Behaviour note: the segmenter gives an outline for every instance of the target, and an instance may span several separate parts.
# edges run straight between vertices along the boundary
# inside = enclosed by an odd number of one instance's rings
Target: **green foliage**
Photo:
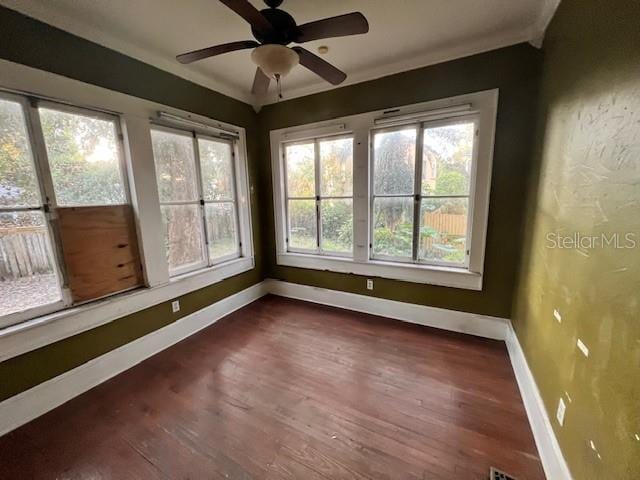
[[[58,205],[94,205],[117,204],[126,202],[123,181],[121,176],[115,129],[113,123],[105,120],[40,108],[40,117]]]
[[[385,226],[375,228],[374,233],[374,239],[375,251],[380,254],[390,256],[404,257],[411,256],[412,252],[412,246],[413,228],[411,223],[402,223],[396,225],[395,229]]]
[[[463,174],[457,171],[444,168],[438,173],[435,191],[435,195],[444,195],[451,194],[455,195],[465,191],[467,182],[467,180]]]
[[[0,100],[0,206],[36,206],[41,203],[29,144],[27,137],[25,121],[21,107],[18,103]]]
[[[322,237],[322,246],[324,250],[340,252],[350,252],[353,248],[353,209],[351,200],[326,200],[321,203]]]

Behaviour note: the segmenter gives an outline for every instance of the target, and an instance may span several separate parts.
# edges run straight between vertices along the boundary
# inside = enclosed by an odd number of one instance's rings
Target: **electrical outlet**
[[[556,416],[557,420],[561,427],[562,425],[563,427],[564,418],[566,410],[566,406],[563,399],[561,398],[560,397],[557,409]]]
[[[366,284],[366,288],[369,290],[373,290],[374,288],[373,280],[371,279],[367,279]]]
[[[175,313],[179,311],[180,311],[180,304],[179,300],[172,301],[172,305],[171,303],[172,308],[172,312]]]
[[[589,350],[588,348],[581,339],[578,339],[577,342],[577,346],[584,355],[584,356],[588,358],[589,356]]]
[[[562,322],[562,318],[560,313],[559,310],[555,309],[554,308],[553,314],[555,319],[560,323]]]

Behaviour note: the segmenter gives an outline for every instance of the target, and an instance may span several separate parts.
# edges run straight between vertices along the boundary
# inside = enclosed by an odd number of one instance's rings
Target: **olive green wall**
[[[261,175],[266,213],[264,227],[265,246],[263,253],[267,267],[267,276],[287,281],[407,302],[510,318],[514,280],[519,250],[524,187],[530,157],[541,56],[540,51],[526,44],[515,46],[394,75],[264,107],[258,115],[263,155],[269,155],[269,130],[321,121],[343,116],[496,88],[500,89],[491,192],[483,290],[480,292],[376,278],[374,291],[366,290],[365,277],[361,276],[278,266],[275,262],[275,240],[270,163],[269,157],[265,156],[262,163],[267,170]]]
[[[256,115],[251,106],[178,77],[0,6],[0,58],[56,73],[64,76],[245,127],[249,133],[256,130]],[[256,252],[256,269],[181,297],[181,310],[179,315],[170,314],[170,303],[166,302],[117,320],[100,327],[0,363],[0,401],[56,376],[94,358],[151,332],[217,301],[261,281],[263,276],[260,248],[260,209],[256,199],[259,193],[259,184],[251,198],[254,245]],[[258,177],[257,158],[257,143],[252,135],[247,134],[247,142],[250,184],[254,185]]]
[[[512,321],[542,396],[560,444],[575,479],[639,480],[640,476],[640,418],[640,2],[632,0],[563,0],[546,36],[543,50],[544,58],[538,133],[526,212],[526,235]],[[637,248],[627,249],[604,248],[554,249],[547,235],[557,233],[593,236],[633,233]],[[563,428],[554,420],[559,398],[564,397],[567,409]],[[588,359],[575,347],[579,337],[590,350]],[[561,312],[562,324],[553,319],[554,308]]]

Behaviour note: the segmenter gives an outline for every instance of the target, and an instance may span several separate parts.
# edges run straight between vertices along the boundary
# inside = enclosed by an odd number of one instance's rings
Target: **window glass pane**
[[[324,140],[319,142],[321,195],[324,196],[351,196],[353,187],[353,138],[343,138],[341,139]]]
[[[50,304],[61,300],[61,291],[54,267],[54,259],[44,217],[41,212],[12,212],[10,213],[0,213],[0,292],[0,316]]]
[[[409,197],[401,197],[397,198],[375,198],[373,210],[374,238],[373,247],[374,255],[380,255],[398,257],[412,257],[413,217],[413,198]]]
[[[339,252],[353,252],[353,203],[352,199],[333,199],[321,201],[321,229],[322,233],[321,246],[324,251]]]
[[[316,209],[316,204],[315,200],[289,200],[288,204],[289,226],[289,246],[293,248],[302,249],[311,249],[315,250],[317,247],[317,232]]]
[[[202,219],[200,213],[200,209],[198,205],[162,205],[161,208],[165,233],[165,243],[167,250],[167,256],[170,270],[191,265],[199,264],[203,261],[202,242]]]
[[[207,204],[205,207],[207,231],[209,244],[209,253],[210,259],[214,259],[227,256],[238,253],[239,249],[239,244],[236,231],[236,221],[235,208],[233,203],[221,203]]]
[[[193,140],[190,136],[157,130],[151,131],[154,158],[155,162],[160,201],[194,201],[199,199],[196,177],[195,164],[195,156],[193,148]]]
[[[40,107],[39,111],[57,202],[60,206],[126,204],[126,197],[115,125],[112,121]]]
[[[233,178],[232,155],[231,144],[227,142],[218,141],[200,138],[198,141],[199,147],[201,171],[203,186],[203,193],[205,200],[233,200]]]
[[[466,259],[466,245],[468,202],[468,198],[427,198],[422,200],[420,216],[420,230],[419,259],[424,260],[432,260],[463,264]]]
[[[415,157],[416,143],[416,128],[411,128],[388,132],[379,132],[374,135],[374,194],[414,194],[414,186]]]
[[[475,126],[473,122],[424,129],[423,150],[422,190],[423,195],[465,195],[469,194],[469,189]]]
[[[285,149],[287,184],[287,191],[288,197],[315,197],[315,172],[314,149],[314,143],[306,144],[287,145]]]
[[[24,114],[22,107],[19,103],[0,99],[0,206],[36,206],[40,204],[40,198],[30,145],[27,133]]]

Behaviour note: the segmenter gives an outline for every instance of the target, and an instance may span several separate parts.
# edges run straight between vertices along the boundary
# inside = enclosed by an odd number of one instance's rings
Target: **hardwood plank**
[[[539,480],[544,476],[504,343],[402,323],[379,317],[270,296],[229,315],[211,327],[0,439],[0,478],[220,478],[243,479],[482,479],[493,465],[522,479]]]

